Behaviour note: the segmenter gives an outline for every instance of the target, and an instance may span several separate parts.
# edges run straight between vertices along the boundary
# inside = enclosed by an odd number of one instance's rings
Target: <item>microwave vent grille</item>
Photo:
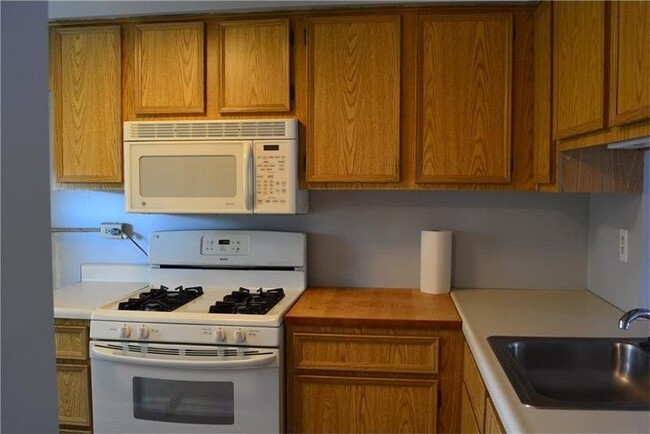
[[[287,121],[256,121],[234,122],[220,122],[128,122],[125,131],[125,140],[158,140],[162,139],[177,140],[237,139],[288,138],[295,138],[295,133]]]

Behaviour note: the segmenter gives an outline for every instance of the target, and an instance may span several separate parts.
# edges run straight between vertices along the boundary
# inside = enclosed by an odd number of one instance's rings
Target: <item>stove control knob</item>
[[[138,334],[139,338],[144,339],[149,337],[149,330],[146,326],[142,325],[138,330]]]
[[[218,342],[223,342],[226,340],[226,336],[223,330],[221,329],[219,329],[214,332],[215,341]]]
[[[242,343],[246,341],[246,335],[244,331],[240,329],[236,331],[235,330],[234,337],[235,343]]]
[[[130,327],[126,324],[121,327],[120,326],[119,333],[121,338],[127,338],[130,336],[131,332]]]

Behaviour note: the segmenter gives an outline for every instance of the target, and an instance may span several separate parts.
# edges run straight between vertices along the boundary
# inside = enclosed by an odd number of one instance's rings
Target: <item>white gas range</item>
[[[278,432],[283,430],[283,316],[306,288],[306,238],[304,234],[283,232],[206,230],[155,232],[150,240],[151,286],[128,297],[94,310],[91,317],[90,343],[94,432]]]

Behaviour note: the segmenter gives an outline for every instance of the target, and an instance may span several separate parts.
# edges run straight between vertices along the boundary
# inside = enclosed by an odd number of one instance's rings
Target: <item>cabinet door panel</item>
[[[488,396],[487,401],[485,417],[485,428],[484,430],[485,434],[503,434],[506,432],[497,413],[492,401]]]
[[[119,26],[98,27],[55,29],[52,34],[51,63],[54,121],[54,140],[57,182],[122,182],[121,103],[121,47]]]
[[[135,43],[135,105],[137,114],[175,113],[203,113],[205,109],[204,64],[204,23],[165,23],[163,24],[142,24],[136,26]]]
[[[88,327],[84,326],[57,325],[55,327],[55,339],[56,357],[60,358],[82,360],[87,360],[88,356]]]
[[[417,87],[418,101],[418,138],[416,156],[416,182],[487,183],[505,183],[510,181],[512,45],[512,14],[454,15],[421,15],[418,21],[419,66]]]
[[[59,416],[59,423],[64,424],[90,426],[90,393],[89,370],[88,365],[57,364],[57,373]]]
[[[600,1],[588,2],[568,1],[564,2],[554,2],[554,36],[553,40],[554,76],[553,84],[554,134],[555,139],[570,137],[604,128],[606,124],[604,103],[605,75],[605,3]]]
[[[408,380],[402,379],[323,377],[315,376],[295,376],[294,381],[294,399],[290,406],[289,422],[295,425],[288,429],[293,432],[329,432],[333,433],[350,432],[436,432],[437,400],[437,380]]]
[[[322,182],[382,182],[397,181],[399,177],[400,122],[400,16],[374,16],[370,17],[349,17],[315,18],[310,21],[308,40],[309,122],[307,150],[307,181]]]
[[[285,112],[290,110],[289,89],[289,22],[286,18],[277,20],[265,20],[228,22],[220,24],[221,46],[221,79],[220,84],[221,112]]]
[[[611,25],[610,32],[611,36],[610,91],[610,116],[612,125],[618,125],[650,118],[650,2],[638,1],[611,2]]]
[[[552,139],[551,79],[552,71],[552,8],[550,2],[542,2],[535,12],[534,59],[534,182],[542,184],[553,183],[555,158],[554,153],[554,143]]]
[[[462,388],[461,407],[461,413],[460,432],[467,434],[478,434],[482,431],[479,430],[479,424],[475,418],[469,399],[469,395],[464,384]]]

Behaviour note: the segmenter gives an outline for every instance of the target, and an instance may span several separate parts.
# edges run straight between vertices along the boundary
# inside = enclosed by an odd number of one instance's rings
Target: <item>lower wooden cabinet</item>
[[[92,416],[90,377],[90,364],[88,356],[89,334],[89,322],[84,320],[56,319],[55,324],[56,365],[58,394],[59,424],[61,433],[74,433],[79,434],[92,432]]]
[[[505,431],[490,397],[488,393],[469,347],[465,344],[464,355],[463,380],[463,395],[461,403],[461,433],[487,434],[503,434]]]
[[[462,346],[463,339],[461,330],[384,329],[371,327],[324,327],[300,325],[287,325],[287,428],[289,432],[329,433],[376,432],[455,432],[459,431]]]

